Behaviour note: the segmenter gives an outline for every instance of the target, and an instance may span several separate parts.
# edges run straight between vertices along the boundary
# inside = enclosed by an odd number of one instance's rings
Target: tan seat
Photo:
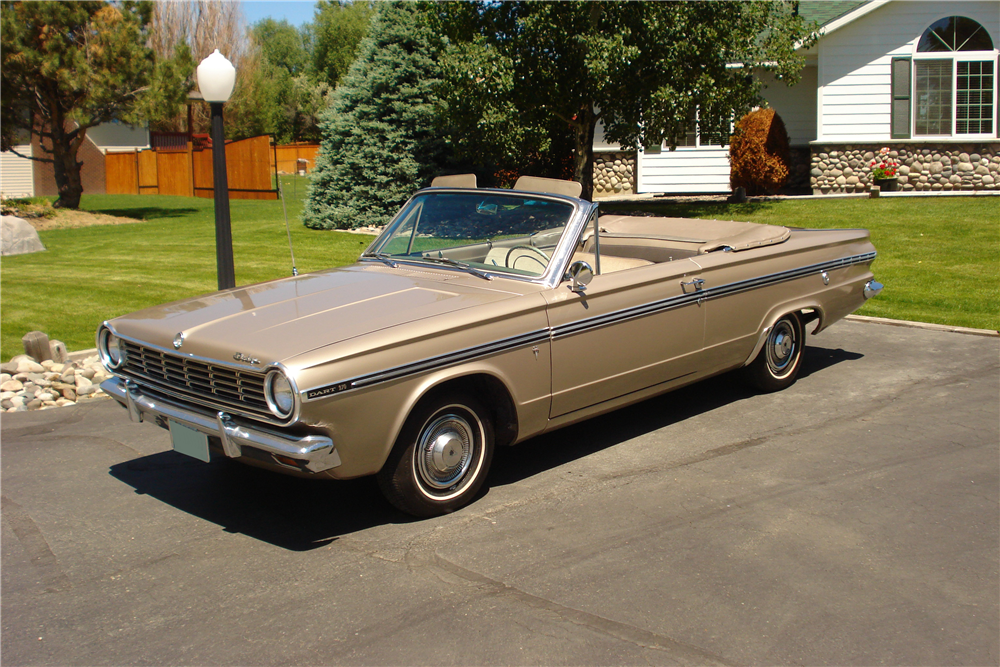
[[[601,256],[601,273],[610,273],[650,265],[654,263],[646,260],[628,257],[620,257],[603,254]],[[572,261],[583,261],[587,263],[596,271],[597,267],[595,253],[578,252],[573,255]]]

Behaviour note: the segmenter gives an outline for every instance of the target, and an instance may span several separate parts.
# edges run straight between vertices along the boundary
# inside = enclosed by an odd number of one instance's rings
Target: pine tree
[[[304,224],[312,228],[339,229],[386,224],[414,190],[424,186],[445,167],[450,151],[443,134],[435,130],[438,100],[433,90],[441,78],[437,57],[441,49],[440,41],[425,21],[417,3],[391,2],[378,4],[367,36],[360,46],[359,55],[336,93],[321,125],[324,137],[303,213]]]

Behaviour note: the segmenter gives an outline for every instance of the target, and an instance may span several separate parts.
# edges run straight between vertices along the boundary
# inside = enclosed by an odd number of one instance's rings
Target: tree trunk
[[[82,163],[76,160],[76,151],[70,147],[53,145],[54,173],[59,195],[57,201],[53,204],[54,208],[78,209],[83,190],[81,174]]]
[[[573,126],[574,145],[573,166],[573,180],[582,183],[581,198],[592,202],[593,194],[593,142],[597,119],[592,106],[588,105],[578,113]]]
[[[53,206],[57,208],[78,209],[83,190],[81,173],[82,163],[77,160],[77,154],[86,136],[86,129],[78,128],[67,131],[66,123],[60,109],[53,104],[53,112],[48,124],[51,134],[50,138],[55,180],[59,196]]]

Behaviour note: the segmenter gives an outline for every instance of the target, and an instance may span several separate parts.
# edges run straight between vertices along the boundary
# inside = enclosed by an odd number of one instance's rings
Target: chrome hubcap
[[[452,488],[466,473],[472,463],[474,442],[474,430],[467,420],[455,414],[448,414],[438,418],[426,427],[421,436],[417,453],[418,468],[422,481],[431,488],[439,490]]]
[[[775,374],[782,374],[794,359],[796,349],[796,343],[793,329],[788,321],[780,321],[772,333],[768,350],[768,362],[771,369]]]

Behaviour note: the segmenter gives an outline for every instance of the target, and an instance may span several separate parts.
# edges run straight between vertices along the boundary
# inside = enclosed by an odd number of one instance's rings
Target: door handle
[[[682,291],[686,292],[686,286],[692,286],[695,292],[702,290],[705,282],[704,279],[696,278],[688,282],[681,281]]]

